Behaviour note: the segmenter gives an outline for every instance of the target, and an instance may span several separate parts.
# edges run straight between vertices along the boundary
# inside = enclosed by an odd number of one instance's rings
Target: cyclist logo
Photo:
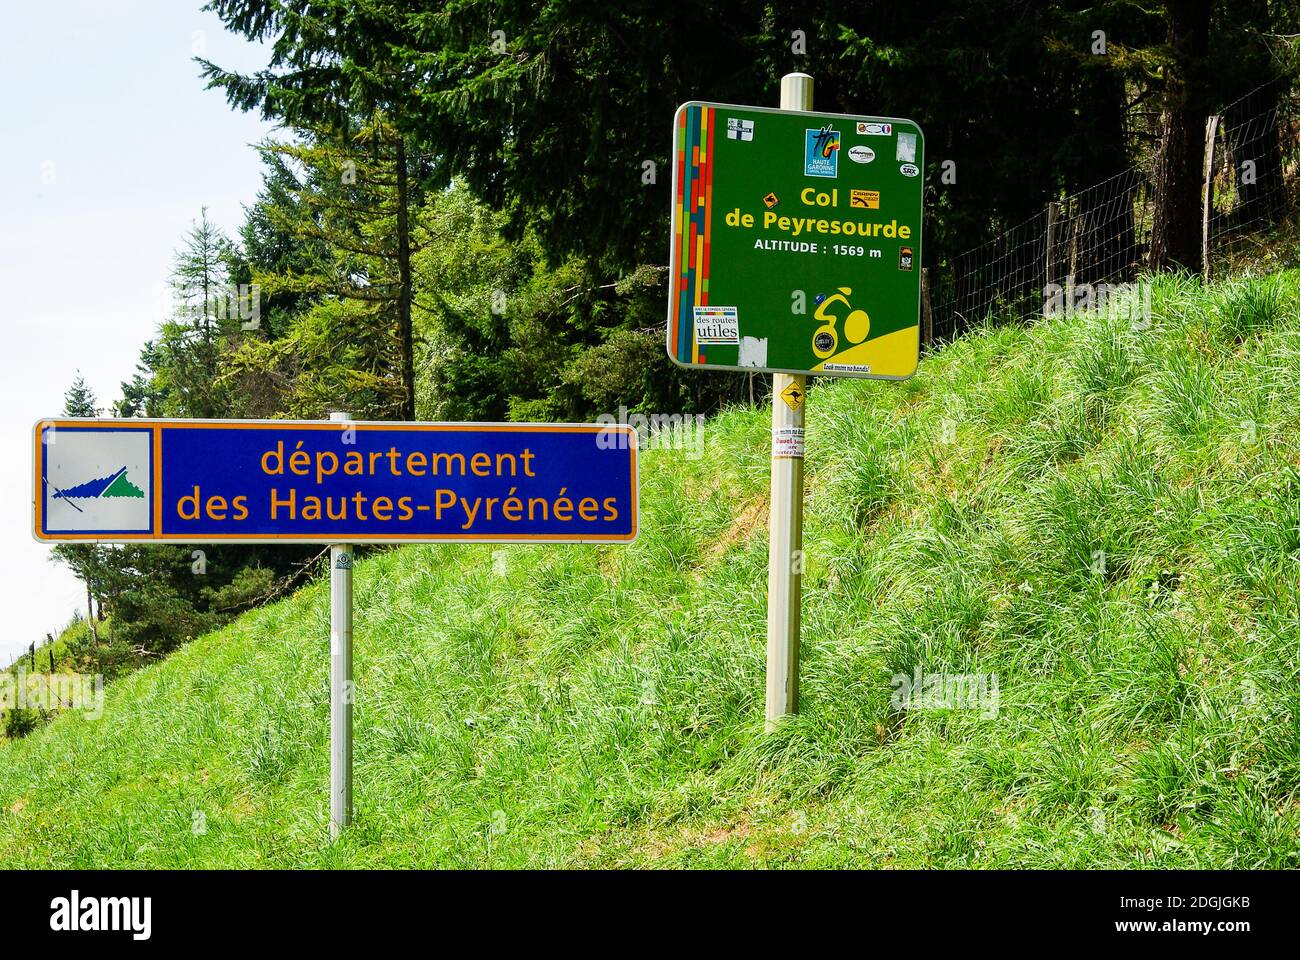
[[[870,318],[865,310],[852,308],[849,298],[853,292],[851,288],[839,287],[838,292],[828,296],[819,293],[814,301],[818,304],[813,317],[822,324],[813,332],[812,343],[813,354],[819,359],[825,360],[835,354],[839,345],[839,334],[836,327],[840,317],[829,312],[837,304],[849,311],[843,322],[843,335],[848,344],[856,345],[866,340],[870,330]]]

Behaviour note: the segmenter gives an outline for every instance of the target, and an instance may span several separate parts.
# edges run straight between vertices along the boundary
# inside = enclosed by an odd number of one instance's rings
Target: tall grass
[[[111,687],[102,720],[69,714],[26,740],[0,746],[0,864],[7,866],[448,866],[659,865],[1232,867],[1300,865],[1300,480],[1299,273],[1204,286],[1184,276],[1155,279],[1149,323],[1090,315],[987,330],[943,349],[907,384],[822,382],[809,398],[802,713],[765,736],[762,707],[766,557],[767,411],[734,409],[710,424],[704,457],[651,450],[643,467],[643,535],[627,548],[419,546],[369,557],[356,568],[356,826],[333,844],[326,835],[328,598],[320,585],[262,610]],[[897,679],[920,675],[996,679],[997,703],[899,705]]]

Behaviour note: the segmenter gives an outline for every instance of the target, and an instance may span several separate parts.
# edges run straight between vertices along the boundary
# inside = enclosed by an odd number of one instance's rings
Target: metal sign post
[[[353,610],[353,547],[349,544],[331,544],[330,549],[331,642],[330,679],[330,832],[334,837],[352,821],[352,707],[353,701],[352,658]],[[346,412],[331,412],[330,420],[346,422],[351,418]]]
[[[801,596],[803,503],[804,491],[804,397],[807,379],[802,375],[773,373],[766,677],[766,729],[772,731],[781,717],[798,711]],[[808,111],[813,109],[813,78],[807,74],[793,73],[782,77],[780,103],[782,109]]]
[[[700,101],[681,103],[673,118],[673,170],[666,349],[671,361],[685,368],[773,374],[767,638],[766,728],[798,710],[805,389],[808,375],[900,380],[916,374],[920,344],[924,136],[919,124],[904,118],[821,113],[813,110],[813,77],[797,72],[782,78],[779,107],[769,108]]]

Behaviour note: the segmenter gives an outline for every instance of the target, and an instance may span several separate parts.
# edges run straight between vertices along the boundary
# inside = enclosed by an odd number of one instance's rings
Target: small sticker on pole
[[[804,427],[780,427],[772,429],[772,455],[774,459],[804,459]]]

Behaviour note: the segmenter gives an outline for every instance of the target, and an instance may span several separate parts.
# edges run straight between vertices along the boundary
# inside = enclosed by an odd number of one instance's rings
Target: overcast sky
[[[85,599],[79,584],[31,535],[31,432],[35,420],[61,413],[64,391],[80,371],[105,407],[118,398],[120,382],[131,376],[142,343],[152,335],[167,306],[165,287],[171,262],[185,232],[205,205],[212,220],[233,236],[260,185],[260,164],[253,145],[271,131],[256,115],[232,112],[219,91],[206,91],[192,56],[202,55],[222,65],[246,70],[264,65],[265,53],[224,32],[215,16],[200,12],[201,0],[146,0],[110,2],[59,2],[6,4],[0,38],[0,288],[4,298],[0,316],[0,591],[0,665],[8,665],[17,651],[61,628]]]

